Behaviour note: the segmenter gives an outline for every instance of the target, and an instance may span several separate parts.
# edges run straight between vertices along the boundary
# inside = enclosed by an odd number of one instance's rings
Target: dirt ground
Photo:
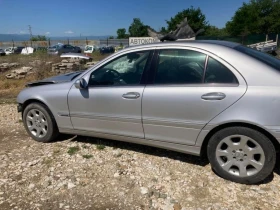
[[[259,185],[241,185],[224,180],[214,174],[207,160],[202,158],[154,148],[110,140],[104,140],[79,136],[62,136],[55,142],[44,144],[33,141],[26,133],[16,109],[16,104],[0,104],[0,210],[13,209],[91,209],[95,210],[118,209],[124,210],[141,209],[183,210],[194,209],[280,209],[280,174],[279,161],[272,176]]]

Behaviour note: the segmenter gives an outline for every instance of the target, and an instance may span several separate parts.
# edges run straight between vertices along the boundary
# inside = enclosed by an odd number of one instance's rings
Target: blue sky
[[[28,33],[28,25],[31,25],[33,34],[44,34],[50,36],[83,36],[95,35],[93,36],[110,35],[115,35],[118,28],[128,28],[132,21],[132,19],[136,17],[141,19],[143,23],[151,26],[156,30],[163,26],[166,26],[165,20],[169,19],[180,11],[191,6],[200,7],[210,24],[220,28],[225,26],[225,23],[231,19],[237,9],[241,6],[243,2],[248,2],[248,0],[169,0],[140,0],[138,1],[132,0],[44,0],[0,0],[0,34],[23,34]]]

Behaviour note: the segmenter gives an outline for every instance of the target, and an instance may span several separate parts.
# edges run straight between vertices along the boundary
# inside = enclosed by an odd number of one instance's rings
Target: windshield
[[[262,62],[279,71],[280,71],[280,60],[274,57],[273,56],[263,52],[261,52],[257,50],[247,47],[240,45],[234,48],[234,49],[258,60]]]

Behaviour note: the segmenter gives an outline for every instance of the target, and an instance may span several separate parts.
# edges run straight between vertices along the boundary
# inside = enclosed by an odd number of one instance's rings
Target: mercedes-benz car
[[[59,133],[64,133],[105,138],[153,146],[195,155],[207,155],[213,170],[220,176],[231,181],[249,184],[261,182],[273,172],[280,140],[280,61],[269,55],[235,43],[220,41],[189,41],[187,42],[168,42],[137,46],[124,49],[106,58],[85,71],[71,73],[31,83],[17,97],[18,109],[22,114],[25,129],[34,140],[41,142],[49,142],[57,138]]]
[[[52,46],[47,49],[47,53],[51,55],[60,55],[64,53],[81,53],[81,48],[79,47],[74,46],[67,44],[59,44]]]

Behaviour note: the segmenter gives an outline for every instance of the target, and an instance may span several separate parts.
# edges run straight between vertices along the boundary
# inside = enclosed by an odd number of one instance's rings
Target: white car
[[[84,53],[93,53],[96,49],[97,51],[98,47],[94,45],[86,45],[84,49]]]
[[[21,52],[21,54],[28,55],[34,53],[34,48],[30,47],[25,47],[27,48],[23,48]]]
[[[7,48],[4,50],[7,56],[8,55],[14,53],[14,49],[15,51],[16,47],[10,47],[8,48]]]

